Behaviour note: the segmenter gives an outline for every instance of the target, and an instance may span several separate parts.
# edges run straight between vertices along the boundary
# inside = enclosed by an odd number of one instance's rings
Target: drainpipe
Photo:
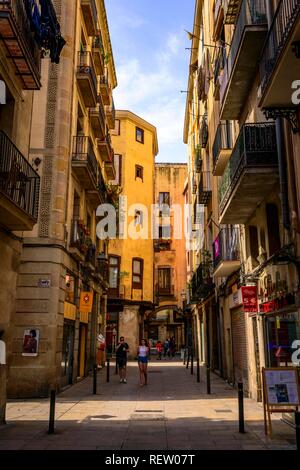
[[[287,166],[285,147],[284,136],[283,123],[282,118],[276,118],[276,138],[278,153],[278,161],[280,184],[280,193],[282,212],[283,221],[283,225],[286,230],[290,230],[290,217],[289,210],[288,189]],[[274,16],[273,3],[269,0],[264,1],[266,5],[266,9],[269,31],[273,21]]]

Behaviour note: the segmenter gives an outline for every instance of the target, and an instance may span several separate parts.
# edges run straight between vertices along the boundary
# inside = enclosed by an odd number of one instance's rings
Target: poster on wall
[[[24,330],[22,356],[32,356],[34,357],[38,355],[39,339],[39,331],[40,330],[32,328],[34,329],[28,329]]]
[[[258,307],[257,290],[257,286],[243,286],[242,289],[242,295],[244,311],[246,313],[254,313],[258,312]]]
[[[267,403],[270,405],[299,405],[299,397],[298,382],[297,373],[296,369],[279,369],[264,369],[265,379],[266,393]]]

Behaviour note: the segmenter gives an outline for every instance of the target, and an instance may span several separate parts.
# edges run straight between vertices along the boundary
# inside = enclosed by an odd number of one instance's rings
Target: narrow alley
[[[128,366],[128,384],[120,384],[113,363],[110,368],[110,383],[106,382],[106,369],[102,369],[98,374],[98,392],[96,396],[92,394],[93,382],[91,376],[60,394],[57,399],[55,435],[48,435],[49,399],[13,400],[7,404],[7,425],[0,430],[0,449],[15,450],[151,450],[188,450],[192,449],[209,450],[219,449],[244,450],[295,450],[295,439],[293,430],[281,421],[279,415],[273,416],[274,434],[272,439],[264,437],[263,406],[250,399],[245,399],[245,434],[238,434],[238,414],[237,391],[213,374],[211,380],[211,396],[206,395],[205,370],[201,368],[199,385],[194,371],[193,377],[180,360],[163,360],[159,362],[154,359],[149,364],[149,384],[143,387],[139,385],[137,364],[131,361]]]

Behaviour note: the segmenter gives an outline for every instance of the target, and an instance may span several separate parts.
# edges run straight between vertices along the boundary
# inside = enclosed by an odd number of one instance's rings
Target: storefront
[[[74,378],[73,374],[74,370],[74,349],[75,331],[76,315],[77,309],[75,303],[75,294],[76,278],[71,274],[67,272],[65,282],[65,292],[64,315],[63,336],[61,366],[61,388],[70,385],[74,382]]]
[[[246,315],[242,307],[239,307],[231,310],[232,339],[233,347],[233,358],[234,380],[235,385],[242,381],[244,386],[244,390],[247,394],[249,391],[249,369],[248,346],[248,338],[246,320]]]

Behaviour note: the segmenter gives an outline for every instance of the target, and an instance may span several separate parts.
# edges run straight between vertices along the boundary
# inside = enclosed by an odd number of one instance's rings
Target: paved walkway
[[[128,384],[120,384],[112,364],[110,383],[106,384],[106,370],[101,371],[98,375],[100,384],[97,396],[92,395],[92,378],[90,377],[75,385],[58,396],[56,410],[56,434],[48,435],[49,400],[42,399],[20,400],[10,401],[7,407],[7,425],[0,427],[0,449],[64,449],[133,450],[150,449],[165,450],[230,449],[234,450],[275,449],[295,449],[294,431],[280,420],[278,415],[273,417],[274,429],[274,439],[265,437],[264,431],[262,406],[249,399],[245,400],[246,434],[238,434],[237,392],[216,376],[212,374],[212,394],[207,396],[203,370],[201,370],[201,384],[197,383],[196,378],[179,362],[174,360],[160,361],[152,360],[149,366],[149,384],[143,387],[139,387],[137,363],[130,363],[128,367]]]

